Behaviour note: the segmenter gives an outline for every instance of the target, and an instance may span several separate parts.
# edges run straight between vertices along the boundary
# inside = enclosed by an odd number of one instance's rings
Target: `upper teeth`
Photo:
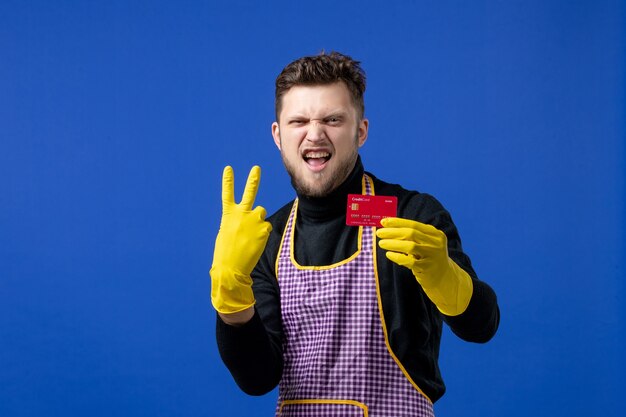
[[[329,157],[329,153],[327,152],[310,152],[305,155],[306,158],[322,158]]]

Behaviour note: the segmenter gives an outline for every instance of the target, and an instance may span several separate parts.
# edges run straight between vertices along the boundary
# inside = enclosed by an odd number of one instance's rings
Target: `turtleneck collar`
[[[330,220],[339,216],[345,213],[348,194],[362,194],[362,178],[364,171],[360,156],[358,156],[355,166],[344,182],[332,192],[328,195],[323,197],[309,197],[298,194],[299,203],[298,208],[300,215],[305,218],[316,221]]]

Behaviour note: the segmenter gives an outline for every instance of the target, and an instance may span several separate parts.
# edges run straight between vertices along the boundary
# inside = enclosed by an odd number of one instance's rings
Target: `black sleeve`
[[[283,338],[278,284],[275,272],[275,263],[284,227],[286,217],[284,208],[268,219],[273,227],[265,249],[259,261],[252,272],[253,288],[256,301],[255,306],[255,314],[251,321],[240,327],[230,326],[223,322],[218,315],[216,335],[219,353],[222,359],[239,387],[246,393],[252,395],[263,395],[276,387],[281,379],[283,366],[282,343]]]
[[[221,357],[240,389],[250,395],[263,395],[275,388],[280,380],[282,372],[282,358],[276,355],[263,324],[256,310],[253,318],[247,323],[240,327],[231,326],[223,322],[217,314],[216,336]]]
[[[479,343],[484,343],[490,340],[495,334],[499,325],[500,314],[495,293],[489,285],[479,279],[471,264],[470,258],[463,251],[459,234],[448,211],[432,196],[421,194],[429,200],[428,204],[431,215],[427,222],[446,234],[448,241],[448,251],[450,258],[469,274],[473,282],[473,292],[467,310],[460,315],[452,317],[443,315],[443,319],[450,327],[454,334],[464,340]]]

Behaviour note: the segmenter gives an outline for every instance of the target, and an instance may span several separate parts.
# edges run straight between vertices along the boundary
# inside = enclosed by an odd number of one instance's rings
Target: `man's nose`
[[[325,133],[323,124],[319,121],[314,120],[310,122],[309,127],[307,131],[306,139],[313,142],[319,141],[325,139]]]

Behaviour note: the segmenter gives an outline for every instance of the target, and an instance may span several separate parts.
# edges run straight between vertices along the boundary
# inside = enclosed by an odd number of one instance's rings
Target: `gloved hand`
[[[251,272],[261,256],[272,228],[269,222],[265,221],[266,211],[261,205],[252,210],[260,179],[260,167],[256,166],[252,168],[248,177],[241,202],[237,205],[234,200],[234,181],[232,168],[228,165],[223,171],[222,196],[223,212],[219,231],[216,239],[213,262],[210,272],[212,284],[211,298],[213,306],[218,312],[226,314],[236,313],[254,305],[255,301],[252,286]]]
[[[426,294],[442,313],[449,316],[459,315],[465,311],[472,295],[473,285],[470,276],[448,256],[446,235],[441,231],[430,225],[411,220],[399,218],[386,218],[381,221],[383,227],[378,229],[376,233],[381,248],[387,250],[386,257],[394,263],[409,268],[417,279]]]

